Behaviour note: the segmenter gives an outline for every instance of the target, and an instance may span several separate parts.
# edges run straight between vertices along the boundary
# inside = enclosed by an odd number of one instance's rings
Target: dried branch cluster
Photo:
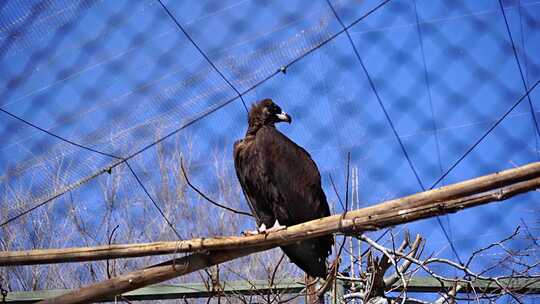
[[[527,294],[529,286],[540,282],[540,261],[527,261],[518,257],[523,253],[517,252],[509,252],[502,261],[481,271],[472,270],[473,261],[480,256],[497,247],[503,247],[511,241],[517,241],[520,232],[519,226],[512,234],[505,238],[473,252],[464,265],[457,263],[452,260],[430,256],[421,259],[425,242],[418,234],[412,245],[410,245],[408,232],[406,232],[402,244],[398,247],[387,248],[364,234],[356,236],[371,247],[367,252],[366,270],[362,274],[360,278],[339,276],[338,279],[351,282],[347,288],[350,292],[343,297],[345,300],[359,298],[365,303],[386,303],[397,302],[422,303],[424,302],[407,296],[409,282],[420,272],[434,279],[439,285],[438,289],[441,296],[435,303],[453,303],[457,300],[477,300],[484,299],[493,301],[504,296],[508,296],[518,303],[522,303],[521,298]],[[510,275],[490,276],[484,274],[510,259],[514,260],[515,264],[521,266],[521,271],[517,271],[517,267],[513,267]],[[445,265],[461,273],[461,276],[449,277],[437,272],[434,268],[440,265]],[[388,296],[397,291],[402,293],[398,296]],[[380,257],[374,258],[374,251],[378,252]],[[394,235],[391,234],[392,243],[394,246]],[[409,251],[405,252],[406,247],[410,247]],[[390,276],[385,274],[391,270]],[[457,296],[458,292],[464,296]],[[415,269],[410,269],[412,265]],[[358,267],[362,267],[361,263]]]

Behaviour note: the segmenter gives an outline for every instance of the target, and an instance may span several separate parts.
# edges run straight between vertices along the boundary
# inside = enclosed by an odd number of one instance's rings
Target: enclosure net
[[[351,154],[351,166],[358,169],[358,207],[538,160],[537,86],[540,74],[540,34],[540,1],[429,1],[425,0],[329,1],[158,1],[48,0],[37,2],[17,0],[0,2],[0,139],[0,239],[5,250],[105,244],[113,227],[121,222],[126,228],[115,240],[125,242],[150,241],[222,234],[233,221],[237,232],[253,225],[251,219],[227,213],[198,199],[184,186],[179,166],[181,156],[193,181],[207,193],[237,209],[247,210],[234,174],[231,145],[246,133],[246,110],[259,99],[270,97],[293,117],[292,125],[277,127],[312,154],[321,172],[324,188],[335,213],[342,211],[328,179],[331,174],[338,185],[344,185],[347,152]],[[433,241],[428,245],[457,260],[482,244],[512,230],[519,221],[539,222],[534,203],[536,193],[517,198],[518,204],[488,206],[435,220],[425,220],[409,226]],[[218,219],[218,226],[198,227]]]

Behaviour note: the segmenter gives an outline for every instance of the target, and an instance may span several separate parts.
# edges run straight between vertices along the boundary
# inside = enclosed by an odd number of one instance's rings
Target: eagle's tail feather
[[[330,252],[331,248],[324,239],[312,239],[281,247],[290,260],[310,276],[315,277],[326,278],[327,273],[326,260]]]

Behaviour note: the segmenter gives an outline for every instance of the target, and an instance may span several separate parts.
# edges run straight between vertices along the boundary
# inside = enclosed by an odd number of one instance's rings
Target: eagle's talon
[[[249,230],[247,231],[242,231],[242,235],[245,236],[249,236],[258,235],[260,234],[259,231],[255,230]]]
[[[257,230],[253,230],[243,231],[242,234],[246,236],[254,235],[265,234],[270,231],[268,229],[267,231],[266,225],[263,223]],[[271,229],[274,228],[273,226]]]
[[[280,225],[279,221],[277,220],[276,220],[273,226],[265,231],[268,233],[271,232],[275,232],[283,230],[285,230],[287,227],[283,225]]]

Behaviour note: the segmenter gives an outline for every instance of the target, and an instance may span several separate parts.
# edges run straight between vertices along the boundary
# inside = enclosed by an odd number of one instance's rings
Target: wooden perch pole
[[[164,281],[213,265],[285,244],[340,231],[344,233],[353,229],[359,231],[374,230],[456,211],[494,201],[499,201],[540,187],[540,162],[481,177],[433,190],[420,193],[399,199],[392,200],[370,207],[348,212],[346,215],[336,215],[289,227],[285,230],[267,234],[247,237],[235,237],[178,242],[175,252],[182,252],[198,250],[211,250],[204,253],[198,253],[176,260],[175,264],[153,267],[136,271],[88,286],[59,297],[43,301],[43,303],[86,303],[103,299],[148,285]]]
[[[38,303],[55,303],[59,304],[82,303],[91,303],[143,287],[149,285],[161,282],[199,270],[221,263],[247,255],[260,250],[270,249],[270,247],[252,248],[245,250],[226,250],[200,253],[196,253],[182,258],[176,259],[173,264],[164,266],[156,266],[135,271],[104,281],[81,288],[69,293],[53,298],[44,300]]]
[[[495,201],[500,201],[515,195],[538,188],[540,173],[540,162],[536,162],[527,165],[480,177],[432,190],[389,201],[373,206],[348,212],[344,218],[340,214],[289,227],[285,230],[265,235],[238,237],[226,237],[165,242],[160,242],[137,244],[125,244],[91,247],[0,252],[0,266],[27,265],[87,261],[155,255],[194,252],[202,250],[217,250],[258,247],[272,245],[280,245],[308,238],[352,229],[360,231],[374,230],[386,227],[443,214],[451,213],[463,209]]]

